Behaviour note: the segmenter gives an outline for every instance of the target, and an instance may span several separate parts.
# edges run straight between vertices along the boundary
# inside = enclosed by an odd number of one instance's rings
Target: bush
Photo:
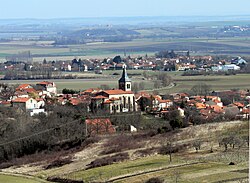
[[[180,144],[182,145],[171,146],[171,148],[169,148],[165,146],[164,146],[159,149],[159,153],[165,155],[169,153],[176,153],[182,151],[186,149],[191,145],[189,144]]]
[[[127,153],[121,153],[117,154],[113,156],[108,156],[103,158],[97,159],[93,161],[89,164],[87,169],[91,169],[92,168],[104,166],[112,164],[116,162],[119,162],[129,159],[129,154]]]
[[[139,150],[134,153],[140,156],[148,156],[158,152],[159,150],[155,148],[149,148],[147,149]]]
[[[147,183],[162,183],[165,181],[157,177],[155,178],[150,178],[150,179],[145,182]]]
[[[75,180],[68,179],[64,178],[54,177],[48,177],[47,180],[48,181],[62,183],[83,183],[83,181]]]
[[[49,169],[64,166],[62,165],[70,164],[72,161],[70,157],[66,158],[63,159],[59,158],[55,160],[45,167],[44,167],[46,170]]]
[[[143,147],[144,143],[145,136],[141,135],[143,134],[130,135],[123,134],[116,136],[111,139],[106,143],[104,144],[105,150],[100,154],[108,154],[125,151],[125,150],[134,149],[138,148]]]

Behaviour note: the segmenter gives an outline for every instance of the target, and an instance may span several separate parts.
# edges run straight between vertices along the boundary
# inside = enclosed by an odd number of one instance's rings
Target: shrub
[[[97,159],[93,161],[89,164],[87,169],[91,169],[92,168],[104,166],[112,164],[116,162],[119,162],[129,159],[129,154],[127,153],[121,153],[117,154],[113,156],[108,156],[103,158]]]
[[[66,158],[63,158],[65,159],[59,158],[55,160],[45,167],[43,168],[48,169],[64,166],[62,165],[70,164],[72,161],[70,157]]]
[[[147,149],[139,150],[134,153],[140,156],[148,156],[153,154],[159,151],[158,149],[154,148],[149,148]]]
[[[83,183],[83,181],[75,180],[68,179],[64,178],[54,177],[48,177],[47,180],[48,181],[62,183]]]
[[[105,150],[100,154],[109,154],[119,152],[121,152],[125,150],[134,149],[138,148],[143,147],[143,146],[145,142],[142,142],[145,140],[145,136],[141,135],[142,134],[130,135],[123,134],[116,136],[111,139],[106,143],[104,144]]]
[[[162,183],[165,181],[157,177],[155,178],[150,178],[150,179],[145,182],[147,183]]]

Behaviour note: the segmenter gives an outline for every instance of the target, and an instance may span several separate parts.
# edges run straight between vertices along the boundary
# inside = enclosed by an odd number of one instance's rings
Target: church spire
[[[126,65],[124,63],[123,68],[122,76],[119,80],[119,89],[121,89],[125,91],[131,91],[131,79],[128,77],[126,69]]]

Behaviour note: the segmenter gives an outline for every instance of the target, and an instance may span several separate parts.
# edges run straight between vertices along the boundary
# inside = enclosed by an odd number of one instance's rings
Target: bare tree
[[[204,96],[208,95],[211,91],[211,86],[204,83],[200,83],[195,85],[191,88],[191,93],[192,91],[194,95],[204,95]]]
[[[201,140],[197,140],[193,142],[193,147],[195,148],[196,152],[197,153],[199,152],[197,151],[201,149],[201,144],[202,144]]]

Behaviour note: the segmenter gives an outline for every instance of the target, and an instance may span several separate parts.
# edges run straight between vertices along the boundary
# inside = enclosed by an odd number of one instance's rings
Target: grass
[[[155,177],[159,177],[163,178],[167,182],[172,182],[178,174],[180,178],[179,177],[179,182],[186,182],[190,183],[201,182],[215,182],[219,181],[235,179],[248,177],[248,164],[246,163],[230,166],[226,163],[214,162],[203,162],[196,164],[187,165],[181,166],[176,166],[185,164],[183,160],[178,157],[174,157],[175,162],[169,164],[167,156],[156,156],[152,157],[143,158],[138,160],[130,161],[125,162],[87,170],[78,171],[65,176],[67,178],[78,180],[83,180],[87,182],[95,180],[96,181],[106,181],[112,178],[151,170],[166,167],[166,169],[160,170],[155,172],[147,173],[140,175],[124,178],[114,182],[134,182],[132,183],[140,182],[144,182],[149,179]]]
[[[209,163],[204,163],[192,165],[188,165],[180,167],[175,168],[171,168],[164,170],[152,173],[136,176],[118,181],[114,181],[117,182],[125,182],[123,183],[130,182],[134,182],[132,183],[140,182],[144,182],[149,179],[155,177],[159,177],[163,179],[167,182],[175,182],[176,179],[178,179],[178,182],[189,183],[213,182],[217,182],[220,181],[233,179],[238,178],[243,178],[248,177],[248,173],[242,173],[239,171],[234,171],[235,169],[239,169],[243,170],[247,169],[247,165],[240,165],[235,167],[231,167],[228,165],[219,163],[207,162]]]
[[[3,183],[43,183],[47,182],[47,181],[40,179],[33,177],[35,178],[21,176],[17,175],[12,175],[0,174],[0,182]]]
[[[153,157],[149,157],[136,160],[133,161],[129,161],[125,162],[97,168],[86,170],[81,171],[73,173],[70,174],[65,177],[78,180],[82,180],[89,181],[94,179],[95,180],[107,180],[112,177],[116,177],[122,175],[133,173],[141,171],[155,169],[160,167],[164,167],[168,165],[169,165],[169,160],[167,156],[157,156]],[[173,158],[175,164],[178,163],[182,162],[182,160],[178,158]]]
[[[195,85],[201,83],[205,83],[211,86],[212,90],[218,91],[219,90],[242,89],[250,89],[250,84],[249,82],[250,74],[241,74],[226,76],[181,76],[182,72],[171,72],[167,73],[174,79],[175,86],[171,88],[156,89],[162,94],[167,94],[179,92],[184,92],[189,90]],[[70,80],[72,79],[53,80],[57,86],[59,91],[65,88],[73,89],[78,90],[82,90],[90,88],[94,88],[98,87],[103,84],[108,85],[112,88],[118,88],[118,80],[120,77],[120,75],[116,76],[111,75],[114,73],[121,73],[121,71],[116,71],[104,71],[103,75],[91,75],[91,77],[95,76],[99,79],[78,79]],[[142,80],[142,76],[131,76],[133,82],[143,82],[145,86],[145,90],[154,89],[152,80]],[[6,80],[5,83],[10,83],[14,84],[27,83],[34,84],[38,82],[38,80]],[[128,70],[128,74],[141,74],[145,71],[141,70]],[[155,74],[158,72],[152,71],[147,71],[148,74]],[[86,74],[81,74],[82,77]],[[88,73],[86,77],[90,76]]]
[[[250,89],[250,88],[249,80],[250,74],[237,74],[239,75],[221,76],[178,76],[174,76],[174,81],[175,79],[176,86],[170,89],[164,90],[159,90],[160,93],[172,93],[185,91],[189,90],[195,85],[199,83],[206,83],[206,84],[211,86],[212,90],[218,91],[219,90],[241,89]]]

